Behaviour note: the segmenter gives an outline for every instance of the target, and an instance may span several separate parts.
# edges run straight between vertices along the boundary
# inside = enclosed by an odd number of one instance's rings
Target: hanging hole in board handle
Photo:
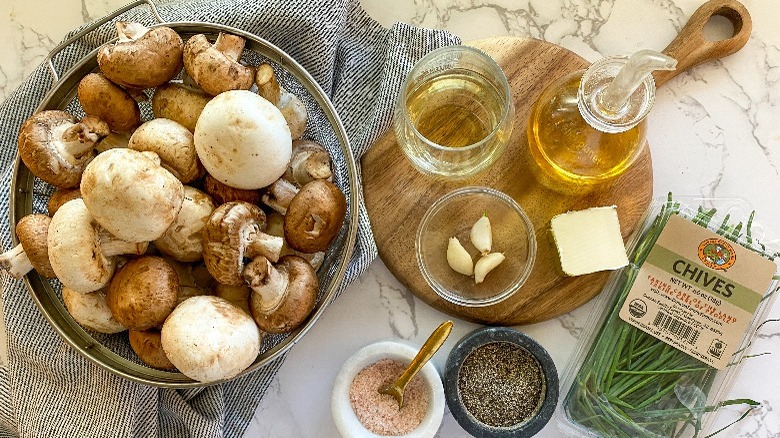
[[[661,86],[679,74],[701,63],[717,59],[733,54],[742,48],[749,40],[752,30],[752,22],[749,12],[738,0],[710,0],[698,8],[693,14],[675,39],[662,52],[678,60],[677,70],[671,71],[656,71],[653,76],[657,87]],[[715,41],[708,40],[704,35],[704,28],[713,16],[723,17],[730,21],[733,28],[733,36]]]
[[[47,56],[44,61],[47,65],[53,80],[52,85],[58,82],[60,76],[53,62],[53,58],[57,55],[64,49],[94,30],[124,13],[134,8],[143,4],[148,5],[155,20],[159,24],[166,23],[159,14],[156,5],[153,0],[136,0],[116,10],[83,28],[77,33],[73,35],[56,46]]]

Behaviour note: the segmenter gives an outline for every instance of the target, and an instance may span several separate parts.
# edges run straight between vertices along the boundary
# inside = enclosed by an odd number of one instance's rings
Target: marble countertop
[[[754,23],[752,38],[740,52],[725,59],[708,63],[678,76],[658,91],[650,122],[649,142],[653,151],[654,195],[673,194],[745,199],[756,211],[756,217],[770,233],[780,237],[780,106],[780,15],[773,0],[744,0]],[[447,317],[416,298],[393,277],[381,260],[377,260],[328,310],[310,332],[296,345],[262,401],[245,436],[250,437],[338,437],[330,412],[329,397],[332,381],[344,361],[357,350],[370,342],[390,338],[404,339],[421,344],[432,330]],[[539,38],[561,45],[592,61],[607,55],[625,55],[642,48],[664,49],[702,0],[395,0],[366,0],[361,3],[370,14],[386,27],[397,21],[450,30],[466,41],[486,36],[508,34]],[[122,0],[5,0],[0,3],[0,99],[4,99],[70,29],[100,17],[126,3]],[[749,359],[728,398],[753,398],[763,404],[724,435],[743,437],[780,436],[780,379],[768,370],[780,370],[780,323],[768,323],[759,331],[750,353],[774,353]],[[592,302],[568,314],[540,324],[518,327],[546,347],[559,368],[564,368],[581,333],[586,318],[597,309]],[[433,361],[440,370],[456,341],[479,326],[457,320],[452,334]],[[447,412],[438,436],[455,438],[468,436]],[[729,29],[724,20],[713,20],[712,30],[715,35]],[[537,436],[554,437],[561,435],[552,423]],[[768,316],[780,318],[780,304]],[[726,408],[735,419],[740,408]],[[5,361],[4,348],[0,348],[0,361]]]

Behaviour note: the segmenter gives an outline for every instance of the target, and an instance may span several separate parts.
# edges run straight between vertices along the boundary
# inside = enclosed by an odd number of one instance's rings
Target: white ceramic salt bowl
[[[331,399],[331,410],[338,432],[345,438],[382,438],[383,436],[375,434],[364,427],[356,415],[350,403],[349,394],[350,386],[354,378],[362,369],[383,359],[389,359],[398,360],[408,364],[415,357],[420,347],[408,342],[389,340],[374,343],[366,346],[359,350],[345,362],[336,377],[333,387]],[[443,384],[439,373],[432,362],[428,362],[421,370],[418,375],[422,377],[429,391],[429,403],[427,411],[420,424],[412,432],[400,436],[406,438],[430,438],[434,436],[440,427],[443,417],[445,402]]]

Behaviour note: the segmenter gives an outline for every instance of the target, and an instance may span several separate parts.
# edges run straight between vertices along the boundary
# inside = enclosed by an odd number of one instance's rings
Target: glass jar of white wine
[[[415,65],[407,77],[400,91],[395,110],[394,123],[397,140],[402,150],[416,168],[426,174],[455,179],[471,177],[490,166],[504,151],[511,135],[514,120],[514,107],[508,82],[502,70],[494,60],[480,50],[466,46],[448,46],[430,52]]]

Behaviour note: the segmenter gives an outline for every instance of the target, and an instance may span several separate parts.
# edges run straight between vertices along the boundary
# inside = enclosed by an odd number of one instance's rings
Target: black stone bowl
[[[553,361],[545,349],[534,340],[523,333],[506,327],[486,327],[472,332],[460,340],[450,353],[445,367],[444,378],[445,397],[450,411],[461,427],[473,436],[479,438],[502,438],[506,437],[519,438],[531,437],[539,432],[550,420],[555,410],[559,394],[559,383],[557,371]],[[497,427],[486,424],[476,419],[464,406],[458,387],[458,379],[461,367],[464,361],[471,352],[484,345],[497,342],[507,342],[518,346],[526,350],[539,362],[544,378],[544,397],[532,417],[527,420],[509,427]]]

